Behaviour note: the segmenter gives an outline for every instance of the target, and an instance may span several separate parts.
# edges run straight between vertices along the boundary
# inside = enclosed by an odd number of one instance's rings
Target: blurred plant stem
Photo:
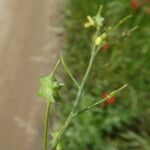
[[[79,87],[79,88],[74,104],[71,111],[70,112],[64,124],[58,133],[54,138],[52,141],[52,150],[55,150],[58,144],[61,139],[62,135],[63,136],[67,129],[70,124],[71,120],[74,118],[74,114],[76,111],[76,109],[79,103],[82,93],[84,86],[89,75],[95,56],[96,45],[94,44],[91,54],[91,56],[88,67],[82,81],[80,86]]]
[[[88,106],[75,113],[74,116],[75,117],[86,111],[87,111],[97,106],[101,103],[105,101],[109,98],[113,96],[115,96],[122,90],[127,87],[127,84],[125,84],[125,85],[118,89],[111,92],[107,97],[100,100],[91,105]]]
[[[72,74],[68,68],[63,57],[61,57],[61,62],[64,68],[70,77],[73,82],[74,82],[75,86],[79,89],[80,86],[79,85],[75,78],[74,78]]]
[[[77,112],[77,108],[81,98],[84,87],[90,73],[93,63],[94,60],[96,55],[97,55],[98,51],[102,45],[101,46],[101,42],[99,45],[96,45],[96,42],[94,42],[89,63],[87,69],[80,85],[78,83],[73,76],[70,71],[67,67],[62,57],[61,62],[65,69],[68,74],[78,89],[77,95],[72,108],[64,124],[60,130],[57,133],[54,137],[52,141],[51,146],[52,150],[56,150],[57,146],[59,143],[62,137],[67,130],[73,118],[82,112],[85,112],[85,111],[90,109],[96,106],[103,101],[100,101],[99,101],[88,107],[82,110],[81,111],[81,112]],[[128,85],[126,85],[117,90],[115,90],[109,94],[110,97],[117,94],[120,91],[126,87]],[[100,29],[98,26],[95,35],[95,37],[98,37],[100,30]],[[108,99],[107,98],[103,100],[104,101]]]
[[[48,120],[49,116],[49,112],[51,103],[49,102],[47,102],[46,110],[45,115],[44,129],[44,134],[43,141],[44,139],[43,144],[43,150],[47,150],[47,140],[48,126],[48,122],[49,118]]]

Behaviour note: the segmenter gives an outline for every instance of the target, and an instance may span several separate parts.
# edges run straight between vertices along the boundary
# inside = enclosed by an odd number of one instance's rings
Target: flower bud
[[[106,39],[107,38],[107,34],[105,33],[104,32],[101,36],[102,39]]]
[[[95,26],[95,21],[94,20],[91,16],[87,16],[88,22],[85,23],[84,26],[86,28],[93,26]]]
[[[97,46],[101,45],[103,40],[101,36],[97,36],[99,37],[96,37],[95,42],[96,47]]]
[[[87,16],[87,18],[89,22],[91,25],[92,26],[96,25],[95,24],[95,22],[91,16]]]

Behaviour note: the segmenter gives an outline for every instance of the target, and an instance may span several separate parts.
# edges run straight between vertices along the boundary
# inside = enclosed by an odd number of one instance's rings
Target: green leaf
[[[57,81],[55,77],[53,77],[55,76],[51,74],[48,76],[40,78],[40,88],[38,92],[38,95],[42,97],[43,97],[50,102],[54,103],[56,101],[61,101],[61,98],[59,94],[59,91],[62,86],[64,86],[64,84]]]

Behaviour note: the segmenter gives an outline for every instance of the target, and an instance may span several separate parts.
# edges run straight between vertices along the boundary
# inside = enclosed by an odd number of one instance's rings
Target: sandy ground
[[[36,96],[36,92],[38,87],[38,78],[49,71],[52,63],[53,63],[60,48],[61,38],[57,30],[58,25],[59,27],[60,14],[59,16],[58,11],[60,4],[59,0],[0,0],[0,150],[41,150],[42,146],[41,139],[42,141],[43,113],[44,102]]]

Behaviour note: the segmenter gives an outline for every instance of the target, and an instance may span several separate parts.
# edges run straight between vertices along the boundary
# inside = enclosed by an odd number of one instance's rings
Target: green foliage
[[[100,4],[103,4],[103,16],[107,17],[104,23],[107,29],[111,28],[111,25],[117,24],[118,21],[128,15],[133,14],[133,17],[125,24],[115,30],[115,32],[111,32],[108,41],[110,47],[106,50],[100,50],[90,76],[82,97],[82,103],[80,104],[80,108],[86,105],[93,103],[95,98],[100,96],[100,93],[106,92],[110,89],[113,89],[120,85],[127,83],[129,84],[128,91],[121,94],[116,98],[117,100],[115,104],[102,108],[100,107],[96,108],[91,112],[87,112],[75,120],[66,135],[65,135],[63,144],[66,150],[100,150],[104,149],[109,150],[130,149],[129,144],[124,138],[121,145],[116,144],[120,142],[120,136],[124,133],[129,134],[132,129],[140,124],[134,122],[134,120],[140,120],[144,116],[148,116],[149,104],[148,100],[149,96],[150,84],[147,84],[150,82],[149,78],[150,74],[149,69],[150,64],[149,63],[150,51],[147,50],[150,46],[150,41],[149,18],[149,14],[145,14],[142,10],[134,11],[130,6],[130,2],[127,0],[112,0],[114,1],[106,0],[70,0],[67,4],[67,10],[65,16],[64,26],[66,31],[66,35],[65,56],[66,61],[74,76],[76,78],[80,81],[87,66],[87,61],[89,60],[90,54],[89,50],[91,46],[90,42],[93,36],[92,33],[93,29],[84,30],[84,26],[87,15],[93,16]],[[67,81],[69,95],[64,95],[69,99],[73,99],[76,90],[68,78]],[[62,107],[61,114],[64,115],[68,114],[70,103],[70,101],[66,101],[66,108]],[[124,38],[129,31],[138,24],[139,28],[128,37]],[[137,135],[144,131],[149,130],[144,126],[142,129],[137,131]],[[125,127],[128,131],[123,131]],[[130,136],[127,136],[130,140]],[[131,126],[131,128],[127,127]]]

